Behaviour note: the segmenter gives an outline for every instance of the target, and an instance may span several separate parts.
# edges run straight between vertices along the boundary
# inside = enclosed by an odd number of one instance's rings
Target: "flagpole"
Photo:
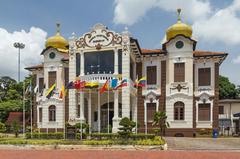
[[[31,82],[32,78],[30,81],[30,89],[31,87],[30,94],[30,100],[31,114],[30,112],[31,116],[30,118],[31,122],[31,139],[32,137],[33,132],[32,128],[33,124],[32,119],[33,112],[32,111],[32,80]]]
[[[109,84],[108,87],[108,126],[107,124],[108,128],[108,135],[109,133]]]
[[[138,127],[138,87],[137,85],[137,89],[136,102],[136,106],[135,104],[136,108],[136,133],[137,135]]]
[[[23,139],[25,136],[25,81],[23,81],[23,104],[22,102],[23,106]]]
[[[101,128],[100,130],[101,125],[99,124],[101,124],[100,121],[100,114],[101,116],[100,110],[101,112],[100,105],[100,90],[98,90],[98,133],[100,133]]]

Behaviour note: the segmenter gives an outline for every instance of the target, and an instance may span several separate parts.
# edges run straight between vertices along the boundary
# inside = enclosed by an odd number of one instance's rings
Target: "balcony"
[[[80,76],[81,81],[98,81],[100,83],[104,83],[107,81],[105,80],[118,79],[119,81],[122,80],[122,75],[120,74],[87,74],[89,75]]]

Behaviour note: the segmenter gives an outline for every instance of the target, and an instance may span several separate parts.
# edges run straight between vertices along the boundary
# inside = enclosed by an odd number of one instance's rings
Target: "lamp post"
[[[15,42],[14,45],[14,47],[18,49],[18,82],[20,82],[20,50],[23,49],[24,49],[25,45],[25,44],[19,42]]]
[[[24,49],[25,45],[25,44],[18,42],[16,42],[12,45],[14,45],[14,47],[18,49],[18,82],[20,82],[20,50],[23,49]],[[25,130],[25,83],[23,83],[23,136],[24,138]]]

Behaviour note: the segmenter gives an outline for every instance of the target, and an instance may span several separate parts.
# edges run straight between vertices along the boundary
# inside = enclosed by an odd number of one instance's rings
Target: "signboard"
[[[96,24],[93,28],[91,32],[85,34],[77,40],[76,39],[76,44],[77,48],[83,48],[87,47],[91,48],[95,48],[99,50],[103,47],[106,47],[111,45],[113,46],[117,44],[119,44],[119,46],[122,42],[122,37],[118,34],[112,31],[107,30],[107,27],[101,24]]]

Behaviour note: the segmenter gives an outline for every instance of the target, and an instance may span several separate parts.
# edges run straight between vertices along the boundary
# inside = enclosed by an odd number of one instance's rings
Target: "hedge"
[[[53,133],[32,133],[32,139],[64,139],[64,133],[60,132],[57,132]],[[31,133],[26,133],[26,137],[27,139],[31,139]]]
[[[109,133],[110,134],[106,133],[93,133],[88,135],[92,138],[90,139],[102,140],[115,139],[119,139],[122,137],[119,134]],[[139,133],[141,134],[131,134],[129,138],[129,139],[136,140],[148,139],[152,139],[156,136],[153,134],[143,134]]]

